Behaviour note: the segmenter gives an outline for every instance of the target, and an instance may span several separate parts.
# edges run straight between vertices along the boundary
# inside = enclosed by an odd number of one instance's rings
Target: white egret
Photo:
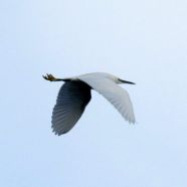
[[[52,117],[52,128],[55,134],[60,135],[64,134],[71,130],[83,113],[85,109],[91,98],[91,89],[95,90],[105,97],[119,112],[129,123],[135,123],[135,118],[131,101],[129,96],[127,92],[116,84],[124,83],[129,84],[136,84],[129,81],[123,80],[113,75],[106,73],[91,73],[87,74],[69,78],[56,78],[50,74],[42,77],[49,81],[64,81],[65,83],[61,88],[58,94],[57,100],[53,110]]]

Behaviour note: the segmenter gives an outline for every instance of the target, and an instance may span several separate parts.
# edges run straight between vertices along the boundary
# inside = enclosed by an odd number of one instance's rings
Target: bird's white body
[[[112,81],[118,84],[119,83],[121,82],[118,81],[118,77],[115,76],[108,73],[100,72],[93,72],[95,73],[90,73],[77,76],[69,78],[68,79],[76,80],[87,79],[85,80],[90,80],[91,82],[95,81],[99,81],[103,79],[104,78],[110,79]]]
[[[59,135],[63,134],[69,131],[76,123],[83,113],[86,106],[89,102],[91,98],[90,90],[93,89],[105,97],[119,112],[129,123],[135,123],[135,117],[131,100],[127,91],[123,89],[116,84],[125,83],[130,84],[134,84],[134,83],[120,79],[113,75],[107,73],[103,73],[97,72],[99,73],[94,73],[86,74],[74,77],[62,79],[57,79],[50,75],[43,78],[52,81],[63,81],[66,83],[62,87],[58,95],[57,102],[55,106],[53,111],[52,122],[52,127],[54,132]]]

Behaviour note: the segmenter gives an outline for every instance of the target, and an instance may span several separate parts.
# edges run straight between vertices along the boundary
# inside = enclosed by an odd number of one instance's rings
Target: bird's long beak
[[[133,82],[128,81],[120,79],[118,79],[120,83],[121,82],[122,83],[135,85],[135,83]]]

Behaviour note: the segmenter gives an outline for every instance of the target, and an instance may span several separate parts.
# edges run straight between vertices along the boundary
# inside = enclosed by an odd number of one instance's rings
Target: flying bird
[[[91,73],[73,77],[67,78],[55,78],[52,74],[48,74],[42,77],[46,80],[53,82],[59,81],[63,81],[64,83],[60,89],[57,98],[56,103],[53,109],[52,116],[52,128],[54,133],[58,135],[64,134],[71,130],[80,118],[82,115],[87,105],[91,99],[91,91],[92,89],[96,91],[105,97],[118,111],[123,117],[125,119],[130,123],[135,123],[135,118],[132,103],[128,93],[117,84],[136,84],[129,81],[123,80],[113,75],[106,73],[96,72],[98,73]]]

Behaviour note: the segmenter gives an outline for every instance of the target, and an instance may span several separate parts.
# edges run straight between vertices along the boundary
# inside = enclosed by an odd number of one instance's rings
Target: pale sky
[[[14,1],[0,1],[0,39],[1,89],[0,95],[1,101],[0,150],[0,186],[13,187],[105,187],[187,187],[187,23],[187,2],[183,0],[129,1],[115,0],[98,0],[92,1],[70,0],[36,1],[14,0]],[[51,130],[51,114],[61,83],[51,83],[43,80],[42,74],[51,73],[59,77],[67,77],[96,71],[107,72],[136,83],[135,86],[125,85],[121,86],[128,91],[133,102],[137,123],[130,126],[113,107],[100,95],[93,91],[92,98],[84,114],[77,124],[69,133],[59,137],[54,135]]]

